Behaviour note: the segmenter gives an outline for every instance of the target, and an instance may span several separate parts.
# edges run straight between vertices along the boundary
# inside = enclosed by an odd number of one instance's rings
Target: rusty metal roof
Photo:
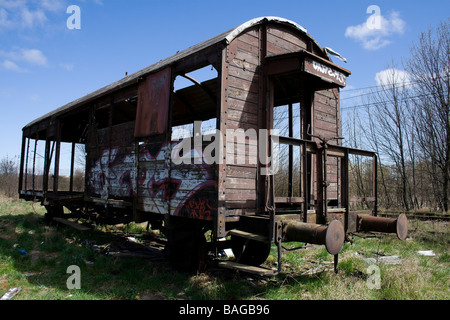
[[[228,44],[241,33],[254,26],[266,22],[274,22],[291,26],[306,34],[307,30],[293,21],[278,17],[269,16],[267,17],[261,17],[250,20],[244,23],[239,26],[193,46],[185,50],[178,52],[172,56],[162,60],[150,66],[125,77],[111,84],[69,103],[48,113],[26,125],[23,129],[28,128],[46,119],[58,116],[74,109],[82,106],[102,96],[136,83],[141,78],[188,57],[217,44],[221,42]],[[309,37],[318,45],[310,35]]]

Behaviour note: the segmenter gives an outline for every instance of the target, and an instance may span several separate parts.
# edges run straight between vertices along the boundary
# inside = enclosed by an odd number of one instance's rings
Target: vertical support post
[[[38,136],[36,133],[35,142],[34,150],[33,161],[32,178],[32,189],[34,195],[35,189],[35,168],[36,158],[37,150]]]
[[[349,156],[348,149],[344,149],[344,156],[341,160],[341,208],[345,208],[344,221],[344,227],[346,231],[348,230],[349,218],[349,192],[348,165],[349,161],[348,154]]]
[[[48,137],[47,136],[45,144],[44,162],[44,166],[43,185],[43,190],[44,194],[46,194],[48,190],[49,171],[51,159],[50,161],[50,141]]]
[[[288,176],[288,197],[293,197],[293,145],[289,144],[289,155]],[[292,103],[289,103],[288,108],[289,128],[288,127],[289,133],[289,137],[293,138],[293,108]]]
[[[71,159],[70,174],[69,191],[72,192],[73,192],[74,174],[74,163],[75,159],[76,143],[74,142],[72,142],[71,155]]]
[[[213,234],[214,240],[225,236],[226,234],[225,214],[226,206],[226,190],[225,183],[227,175],[227,169],[226,156],[227,154],[226,143],[223,143],[222,150],[223,161],[219,162],[217,165],[217,175],[218,205],[217,216],[215,219],[213,227]],[[218,79],[220,80],[220,84],[218,87],[218,109],[219,115],[217,118],[218,124],[217,128],[224,134],[224,140],[226,140],[226,125],[228,118],[228,47],[225,47],[222,51],[220,66],[218,69]]]
[[[114,98],[112,95],[110,102],[108,110],[108,146],[109,150],[108,155],[108,164],[106,167],[108,177],[109,175],[110,165],[111,161],[112,145],[112,128],[113,124],[114,108]],[[109,198],[109,196],[112,190],[112,187],[110,181],[107,181],[107,198]]]
[[[23,178],[24,174],[23,172],[24,168],[24,164],[25,152],[26,138],[24,134],[22,137],[22,140],[21,154],[20,165],[19,173],[18,190],[19,194],[22,189],[23,185]]]
[[[29,156],[30,138],[27,138],[27,144],[25,168],[25,180],[24,184],[25,186],[25,190],[28,190],[28,168]]]
[[[303,185],[303,196],[304,200],[303,207],[303,222],[307,222],[307,212],[309,208],[309,195],[308,172],[308,160],[307,147],[307,143],[303,141],[302,150],[303,154],[302,155],[303,159],[302,160],[302,173]]]
[[[328,147],[327,142],[323,142],[323,171],[322,175],[323,183],[322,181],[323,199],[323,203],[322,220],[324,224],[327,222],[328,208],[327,209],[328,203],[328,189],[329,181],[328,183],[327,164],[327,160],[328,154],[327,149]]]
[[[301,124],[302,129],[301,138],[305,140],[312,140],[311,136],[313,123],[313,109],[314,91],[305,91],[304,97],[301,102]],[[307,149],[307,145],[305,142],[303,150],[304,154],[303,167],[303,176],[304,202],[305,200],[304,207],[303,221],[307,223],[307,211],[308,211],[311,199],[311,190],[313,189],[312,180],[312,154],[308,154]],[[307,131],[311,130],[311,132]]]
[[[323,181],[324,183],[323,174],[323,153],[324,149],[318,147],[316,155],[316,186],[317,190],[316,215],[316,224],[325,224],[324,217],[324,204],[323,202],[324,198],[324,194]]]
[[[59,181],[59,169],[60,159],[61,139],[61,123],[62,122],[58,121],[56,127],[57,132],[56,133],[56,141],[55,160],[54,175],[53,188],[53,192],[57,192],[58,191]]]
[[[372,215],[375,216],[377,216],[378,206],[378,185],[377,181],[378,173],[377,174],[378,162],[377,155],[378,154],[374,153],[373,158],[373,195],[375,199],[374,200],[374,206]]]

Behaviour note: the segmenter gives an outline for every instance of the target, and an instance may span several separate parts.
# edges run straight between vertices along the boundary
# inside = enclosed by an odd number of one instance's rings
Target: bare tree
[[[11,197],[15,196],[17,194],[18,172],[17,159],[11,158],[7,156],[0,161],[0,191],[4,193],[6,196]]]
[[[430,29],[420,35],[419,41],[410,48],[411,57],[406,64],[406,69],[409,73],[412,81],[416,84],[414,88],[416,93],[414,101],[416,109],[416,115],[413,120],[416,130],[417,141],[420,147],[420,154],[423,160],[428,162],[438,204],[441,210],[448,211],[449,201],[450,155],[450,107],[449,103],[450,97],[450,37],[449,20],[441,23],[435,30]]]
[[[399,182],[399,186],[401,197],[401,204],[404,209],[408,211],[411,206],[410,196],[408,164],[411,162],[410,151],[412,147],[411,134],[411,126],[407,103],[409,98],[409,94],[407,84],[403,78],[399,75],[399,70],[393,67],[388,67],[385,71],[385,77],[381,83],[380,88],[368,95],[368,103],[371,107],[366,109],[367,114],[367,118],[376,123],[376,126],[369,126],[369,134],[371,139],[375,139],[374,144],[381,154],[386,158],[386,162],[391,163],[397,174]]]
[[[380,174],[378,176],[380,179],[381,184],[380,184],[384,198],[383,204],[387,208],[391,207],[392,203],[391,194],[387,185],[385,177],[387,168],[383,164],[383,157],[379,156],[380,154],[380,149],[377,132],[377,124],[375,121],[374,116],[370,110],[369,106],[365,104],[365,112],[367,117],[365,117],[366,120],[363,124],[360,120],[358,123],[359,130],[365,138],[369,147],[369,150],[373,150],[377,153],[377,157],[378,165],[377,163],[378,170]],[[378,202],[381,203],[381,201]]]

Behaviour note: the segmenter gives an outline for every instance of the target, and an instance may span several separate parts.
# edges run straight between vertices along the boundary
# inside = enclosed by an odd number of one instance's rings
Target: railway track
[[[411,219],[418,220],[422,220],[427,221],[425,220],[434,221],[438,220],[441,221],[450,221],[450,215],[446,214],[442,214],[424,213],[417,214],[413,213],[406,213],[407,218],[413,220]],[[381,217],[393,218],[397,217],[399,213],[388,212],[386,213],[378,213],[378,216]]]

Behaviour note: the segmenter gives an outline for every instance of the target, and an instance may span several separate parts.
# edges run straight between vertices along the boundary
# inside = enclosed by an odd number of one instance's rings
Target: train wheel
[[[178,226],[172,227],[168,234],[168,243],[166,249],[167,258],[173,267],[182,271],[191,272],[199,272],[204,271],[205,263],[207,254],[206,245],[206,238],[201,228],[187,228],[187,226]]]
[[[45,207],[47,211],[44,216],[44,218],[47,222],[51,222],[55,217],[62,217],[64,213],[64,210],[62,205],[58,204],[54,204],[50,205],[46,205]]]
[[[237,236],[231,236],[232,249],[233,253],[236,258],[238,263],[250,265],[257,266],[261,265],[268,257],[270,253],[270,243],[252,240],[251,240]]]

